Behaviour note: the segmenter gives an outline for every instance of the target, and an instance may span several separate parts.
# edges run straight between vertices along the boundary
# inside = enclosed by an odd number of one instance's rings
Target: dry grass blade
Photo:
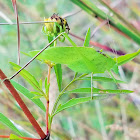
[[[32,22],[19,22],[19,24],[40,24],[43,23],[41,24],[46,23],[55,23],[52,21],[34,21]],[[17,25],[17,23],[0,23],[0,25]]]
[[[20,31],[19,24],[18,13],[17,9],[16,0],[12,0],[13,7],[15,12],[17,23],[17,33],[18,47],[18,61],[17,62],[19,66],[20,64]]]

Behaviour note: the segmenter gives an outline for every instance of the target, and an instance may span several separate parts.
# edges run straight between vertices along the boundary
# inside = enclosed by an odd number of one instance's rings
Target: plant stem
[[[49,130],[51,127],[49,123],[49,87],[48,90],[46,101],[47,101],[46,108],[46,132],[48,136],[49,134]],[[52,68],[50,63],[50,66],[48,63],[48,72],[47,81],[47,85],[51,84],[50,83],[50,79],[51,69]],[[57,43],[55,39],[54,43],[54,47],[55,47]],[[56,37],[55,35],[53,39],[57,38]]]
[[[56,47],[57,41],[55,39],[54,43],[54,47]]]
[[[114,50],[109,47],[105,45],[103,45],[99,43],[94,41],[91,41],[89,42],[91,46],[92,45],[102,49],[108,51],[112,53],[116,52],[118,56],[119,55],[123,55],[126,54],[122,51],[120,51],[118,50],[119,51]],[[68,34],[79,40],[84,41],[84,38],[83,38],[72,33],[70,33]]]
[[[42,24],[47,23],[56,23],[53,21],[34,21],[32,22],[19,22],[19,24],[39,24],[44,23]],[[17,23],[0,23],[0,25],[17,25]]]
[[[139,31],[137,31],[137,29],[132,25],[127,21],[129,20],[127,20],[118,13],[105,2],[101,0],[98,1],[102,4],[113,13],[113,14],[117,16],[119,20],[120,20],[126,25],[127,25],[128,28],[132,30],[132,31],[138,35],[140,35]]]
[[[53,105],[53,109],[51,115],[52,117],[56,109],[58,103],[61,97],[64,93],[67,88],[73,83],[83,77],[89,74],[84,74],[80,76],[76,78],[75,78],[62,90],[59,95],[55,102],[54,107]]]
[[[91,100],[93,100],[93,71],[91,74]]]
[[[46,110],[46,132],[48,136],[49,134],[49,126],[50,128],[49,124],[50,126],[49,121],[49,116],[48,118],[49,114],[49,88],[48,90],[47,97],[46,101],[47,99]],[[50,77],[51,71],[51,67],[52,66],[48,65],[48,72],[47,81],[47,85],[51,84],[50,83]]]
[[[13,7],[15,12],[17,25],[17,38],[18,44],[17,51],[18,49],[17,59],[17,61],[18,59],[17,64],[20,65],[20,32],[19,23],[18,12],[17,7],[16,0],[12,0]]]
[[[38,56],[47,48],[56,40],[65,32],[63,32],[61,33],[53,40],[45,47],[39,52],[28,62],[18,71],[12,76],[9,78],[10,80],[14,78],[18,73],[19,75],[19,71],[20,72],[25,68]]]
[[[7,78],[5,74],[3,73],[1,69],[0,70],[0,79],[5,81],[3,81],[3,82],[8,89],[11,93],[21,108],[31,123],[38,134],[41,138],[42,139],[43,139],[47,136],[45,134],[35,119],[25,104],[21,98],[16,90],[11,83]],[[8,80],[5,80],[6,79]]]

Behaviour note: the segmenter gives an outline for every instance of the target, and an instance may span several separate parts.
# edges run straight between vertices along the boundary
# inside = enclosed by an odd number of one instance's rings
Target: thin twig
[[[54,21],[35,21],[33,22],[19,22],[19,24],[34,24],[47,23],[54,23]],[[17,23],[0,23],[0,25],[17,25]]]
[[[54,23],[54,21],[34,21],[32,22],[19,22],[19,24],[34,24],[47,23]],[[66,18],[77,14],[83,10],[80,10],[66,15],[63,15],[62,18]],[[11,22],[7,23],[0,23],[0,25],[17,25],[17,23],[11,23],[13,22],[9,23]]]
[[[81,12],[83,10],[78,10],[80,11],[76,11],[68,14],[63,15],[62,18],[66,18],[77,14]]]
[[[114,53],[114,51],[117,51],[115,52],[119,55],[123,55],[126,54],[122,51],[118,51],[114,50],[105,45],[103,45],[99,43],[94,41],[90,41],[89,43],[91,43],[89,44],[100,48],[104,50],[108,51],[112,53]],[[69,33],[69,34],[77,39],[82,40],[80,41],[84,41],[84,38],[78,36],[72,33]]]
[[[10,80],[13,79],[18,73],[19,75],[19,71],[20,72],[26,67],[38,56],[47,48],[56,40],[65,32],[63,32],[60,34],[53,40],[45,47],[38,53],[29,61],[17,72],[12,76],[8,79]]]
[[[127,20],[123,17],[115,10],[111,7],[104,1],[103,0],[99,0],[99,2],[105,6],[106,8],[107,6],[107,10],[108,9],[116,16],[117,16],[118,19],[122,21],[126,26],[127,24],[127,27],[131,29],[132,30],[134,30],[132,31],[136,33],[136,34],[140,35],[139,31],[137,31],[137,30],[133,25],[128,22],[128,20]]]
[[[103,26],[108,23],[108,20],[104,20],[100,25],[96,27],[92,33],[90,38],[92,38],[99,29]]]
[[[54,23],[54,21],[34,21],[32,22],[19,22],[19,24],[34,24],[47,23]],[[80,10],[66,15],[63,15],[62,18],[66,18],[77,14],[83,10]],[[11,23],[13,22],[9,23],[0,23],[0,25],[17,25],[17,23]]]
[[[18,12],[17,7],[16,0],[12,0],[14,11],[16,16],[17,30],[17,38],[18,44],[17,48],[18,52],[17,57],[17,64],[20,65],[20,30],[19,25]]]
[[[66,89],[73,83],[83,77],[89,74],[82,74],[82,75],[78,77],[73,79],[60,93],[56,100],[51,113],[52,118],[55,114],[54,114],[58,103],[61,97],[65,92]]]

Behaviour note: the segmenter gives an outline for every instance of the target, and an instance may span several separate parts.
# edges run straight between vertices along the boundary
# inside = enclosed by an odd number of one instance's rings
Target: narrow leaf
[[[118,64],[116,63],[112,69],[117,75],[119,72]]]
[[[93,16],[91,17],[95,16],[97,19],[101,20],[99,19],[106,20],[108,17],[109,23],[109,24],[113,26],[114,27],[115,27],[114,29],[119,33],[123,32],[124,34],[132,39],[137,43],[140,44],[140,37],[137,33],[136,35],[136,32],[129,28],[125,25],[117,20],[116,18],[112,17],[108,14],[107,14],[102,10],[97,7],[95,3],[94,5],[94,2],[92,2],[89,0],[71,0],[72,2],[76,4],[84,10],[91,15]]]
[[[126,63],[130,61],[136,57],[136,56],[140,54],[140,50],[137,51],[137,52],[129,54],[124,55],[117,58],[115,58],[113,59],[117,62],[118,66]]]
[[[59,106],[56,111],[53,115],[53,116],[62,111],[73,106],[83,103],[90,101],[92,101],[91,98],[92,97],[85,97],[81,98],[74,98],[70,100],[64,104],[60,105]],[[96,95],[93,95],[93,100],[98,100],[106,98],[110,96],[109,93],[108,95],[104,95],[100,96]]]
[[[85,47],[89,47],[90,37],[91,33],[90,28],[89,28],[86,34],[85,40],[83,46]]]
[[[31,99],[39,99],[43,97],[43,95],[38,96],[40,95],[36,96],[35,96]]]
[[[49,36],[48,35],[48,39],[49,43],[53,40],[53,37]],[[50,46],[50,47],[54,46],[54,41]]]
[[[39,95],[44,96],[38,92],[31,91],[30,93],[37,95]]]
[[[93,94],[126,94],[134,92],[130,90],[122,90],[120,89],[116,90],[112,90],[108,89],[104,90],[96,88],[93,87],[93,92],[92,90]],[[66,93],[81,93],[90,94],[91,92],[91,88],[78,88],[70,91],[66,91]]]
[[[93,81],[109,82],[114,82],[114,81],[112,78],[102,77],[97,76],[93,76],[92,80],[93,78]],[[80,79],[78,80],[91,80],[91,77],[85,77]],[[124,81],[118,80],[117,79],[115,80],[117,83],[126,83]]]
[[[22,134],[14,124],[5,116],[1,113],[0,114],[0,122],[2,123],[12,130],[18,134],[18,135],[23,136]]]
[[[48,87],[47,80],[47,76],[45,79],[45,90],[46,94],[48,91]]]
[[[38,91],[43,93],[42,89],[40,89],[40,85],[39,84],[33,75],[31,75],[28,71],[27,72],[24,68],[19,74],[31,85],[34,89]],[[21,67],[18,65],[12,62],[9,63],[13,66],[14,69],[18,71]]]
[[[61,91],[62,77],[62,71],[61,64],[56,64],[54,67],[55,72],[58,86],[59,90],[60,91]]]
[[[40,79],[39,84],[41,90],[42,88],[42,79]]]
[[[25,140],[21,138],[20,138],[17,136],[13,134],[10,134],[10,140]]]
[[[41,109],[45,112],[46,110],[44,105],[41,101],[40,99],[31,99],[36,96],[35,95],[31,93],[30,92],[30,91],[16,82],[12,80],[11,81],[12,85],[21,93],[34,103]]]
[[[66,37],[68,40],[72,45],[72,46],[77,47],[77,46],[71,39],[68,35],[67,33],[63,33],[64,37]]]

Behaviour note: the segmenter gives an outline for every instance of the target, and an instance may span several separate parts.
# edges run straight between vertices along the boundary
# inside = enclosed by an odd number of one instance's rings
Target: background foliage
[[[104,100],[87,103],[79,105],[64,111],[56,116],[54,119],[52,129],[52,138],[55,140],[64,139],[95,140],[108,139],[113,140],[136,139],[140,139],[139,130],[140,123],[139,118],[140,113],[139,110],[140,99],[139,90],[139,74],[140,68],[138,64],[140,62],[138,56],[134,61],[130,62],[122,67],[120,67],[119,78],[117,78],[127,82],[127,84],[122,84],[118,85],[113,83],[103,82],[93,83],[98,87],[105,89],[115,89],[121,87],[121,88],[133,90],[133,94],[117,96]],[[59,13],[59,15],[64,16],[80,10],[80,4],[76,6],[71,0],[42,0],[38,1],[30,0],[18,0],[17,2],[19,17],[19,21],[41,21],[45,18],[49,17],[54,13]],[[15,72],[8,62],[17,62],[17,30],[15,25],[0,25],[0,67],[7,75],[9,78]],[[137,51],[139,48],[139,43],[119,34],[115,29],[108,25],[100,28],[94,35],[91,40],[110,47],[111,49],[120,50],[125,53],[131,53]],[[16,123],[17,123],[27,130],[22,130],[26,136],[30,136],[32,134],[36,135],[31,126],[11,95],[5,89],[0,91],[0,104],[1,106],[0,111]],[[42,28],[42,24],[33,24],[31,25],[20,25],[21,41],[21,51],[26,53],[32,50],[39,50],[49,43],[45,40],[47,40],[41,31]],[[91,34],[95,28],[102,23],[92,15],[89,7],[76,14],[67,18],[68,23],[70,27],[70,33],[74,34],[80,37],[84,38],[85,35],[89,27],[91,28]],[[106,0],[106,2],[125,18],[131,24],[135,25],[137,31],[140,30],[138,27],[139,23],[139,16],[140,10],[138,6],[140,4],[138,0],[122,1]],[[0,22],[6,22],[2,15],[4,15],[8,21],[16,22],[11,0],[0,0]],[[44,78],[47,74],[47,68],[45,64],[42,64],[35,60],[27,69],[29,71],[39,80]],[[25,96],[26,103],[37,120],[45,130],[44,119],[45,113],[28,100]],[[63,77],[62,88],[73,78],[74,72],[64,65],[62,65],[63,69]],[[51,85],[50,93],[51,93],[51,105],[57,96],[57,83],[55,77],[54,70],[51,76]],[[105,14],[105,19],[109,19],[108,13],[111,17],[113,12],[109,12],[107,8],[97,0],[88,0],[90,1],[107,14]],[[69,90],[79,86],[81,87],[90,87],[90,80],[76,82]],[[32,90],[29,84],[24,81],[19,75],[14,80],[20,83],[30,90]],[[0,135],[13,133],[8,128],[1,124],[0,125]],[[79,96],[80,95],[74,94],[68,94],[61,99],[62,103],[64,103],[69,99]],[[21,66],[25,64],[30,58],[22,54],[21,55]],[[78,46],[82,46],[84,42],[72,36],[72,38]],[[58,42],[59,46],[66,46],[70,45],[67,39],[64,43]],[[120,22],[113,16],[114,23]],[[115,52],[113,53],[107,52],[109,55],[116,56]],[[105,73],[106,76],[110,77],[109,73]],[[97,51],[101,48],[95,47]],[[75,4],[76,2],[79,0],[75,0]]]

